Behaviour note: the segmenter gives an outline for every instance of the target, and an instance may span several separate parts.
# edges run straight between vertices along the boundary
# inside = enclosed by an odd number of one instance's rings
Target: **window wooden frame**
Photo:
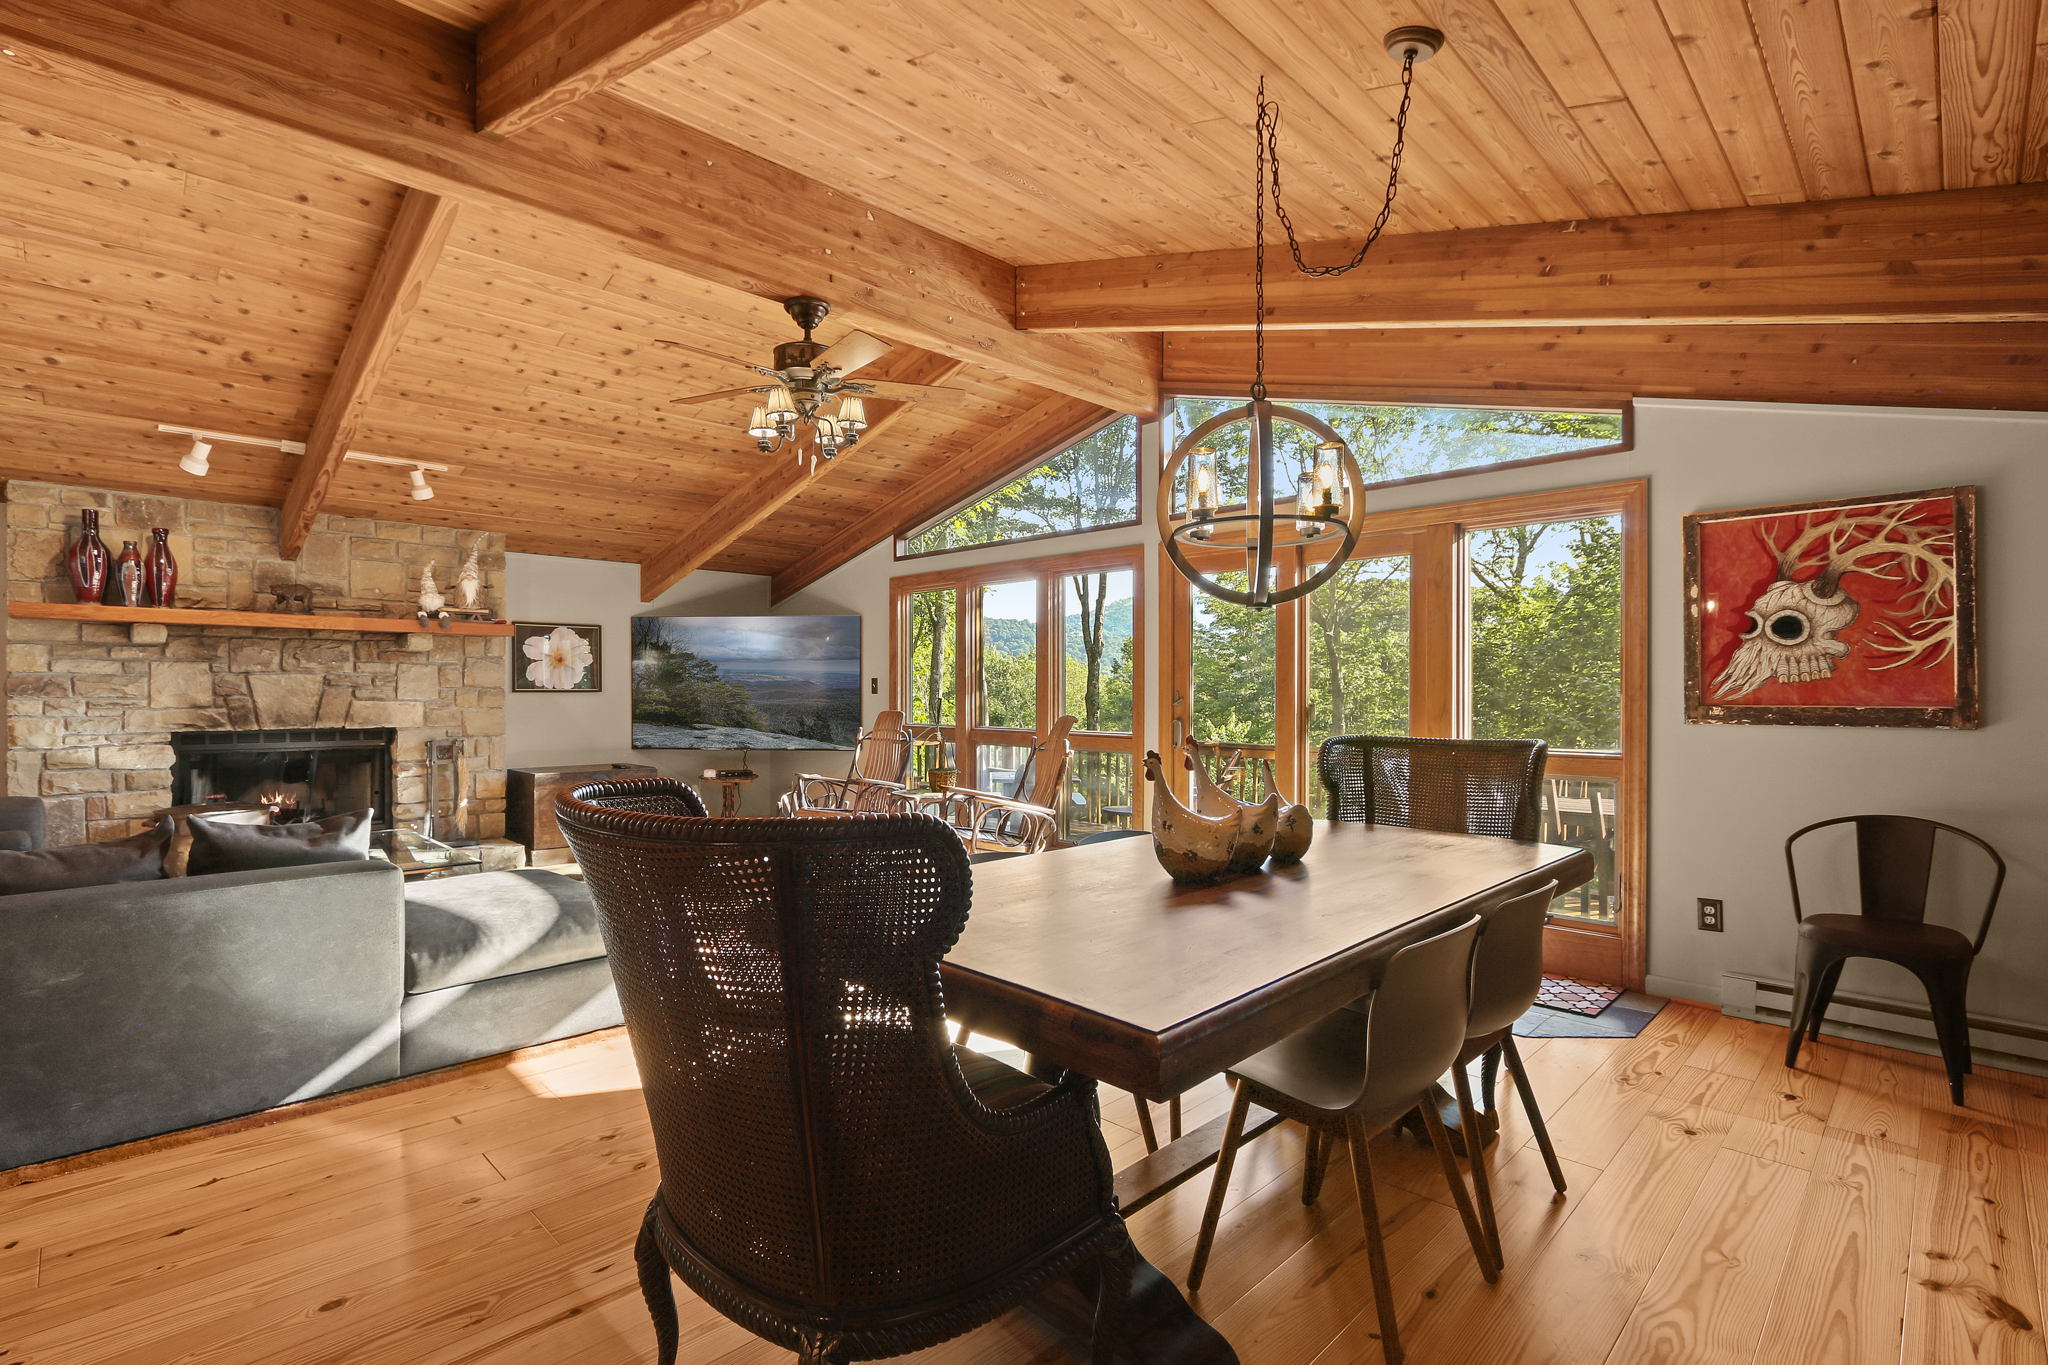
[[[1355,558],[1410,555],[1410,733],[1423,737],[1469,734],[1469,635],[1465,620],[1466,537],[1472,532],[1513,525],[1619,515],[1623,530],[1621,749],[1617,752],[1552,750],[1546,771],[1552,776],[1608,778],[1618,784],[1616,860],[1621,896],[1613,929],[1554,917],[1545,934],[1548,970],[1641,987],[1646,965],[1647,816],[1649,695],[1648,650],[1649,554],[1647,481],[1641,479],[1365,514]],[[1307,741],[1311,729],[1305,600],[1276,607],[1276,775],[1290,799],[1305,800],[1314,777]],[[1191,726],[1192,587],[1159,552],[1163,642],[1157,734],[1162,751],[1172,752]]]
[[[977,565],[895,577],[890,582],[890,697],[909,714],[907,659],[910,602],[917,593],[937,588],[955,590],[955,717],[953,725],[938,727],[955,747],[958,786],[982,787],[978,753],[981,745],[1029,745],[1037,741],[1035,731],[984,724],[980,671],[981,591],[985,586],[1036,579],[1038,592],[1037,719],[1040,731],[1061,713],[1064,666],[1065,580],[1072,575],[1099,571],[1132,573],[1132,727],[1129,733],[1075,730],[1070,735],[1073,751],[1126,754],[1132,763],[1132,828],[1144,828],[1147,805],[1143,768],[1147,670],[1144,549],[1138,546],[1120,546],[1060,555]]]
[[[1268,395],[1275,400],[1296,403],[1325,403],[1375,407],[1411,407],[1438,410],[1467,409],[1497,411],[1559,411],[1594,414],[1614,412],[1621,420],[1619,440],[1603,445],[1389,479],[1365,482],[1367,492],[1434,482],[1473,475],[1497,473],[1598,456],[1631,452],[1635,443],[1635,414],[1632,400],[1616,408],[1598,407],[1579,408],[1556,404],[1534,405],[1457,403],[1389,402],[1382,398],[1360,398],[1332,392],[1329,386],[1299,385],[1270,382]],[[1237,402],[1227,396],[1189,391],[1162,394],[1162,413],[1173,414],[1173,405],[1181,399]],[[1170,416],[1162,419],[1163,428],[1170,431],[1176,424]],[[1242,509],[1242,503],[1219,509],[1226,511]]]
[[[1081,434],[1051,450],[1040,453],[955,504],[891,540],[893,559],[899,562],[982,549],[1025,544],[1070,536],[1133,528],[1143,524],[1143,496],[1144,431],[1148,423],[1143,419],[1134,419],[1132,478],[1133,518],[1063,531],[1055,531],[915,552],[906,548],[912,539],[959,512],[987,498],[1130,415],[1112,412]]]

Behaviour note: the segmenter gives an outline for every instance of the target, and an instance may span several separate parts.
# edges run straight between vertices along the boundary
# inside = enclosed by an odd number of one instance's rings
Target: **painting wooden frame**
[[[509,690],[515,693],[549,695],[585,695],[602,691],[602,626],[591,624],[514,621],[509,651],[510,667]],[[530,660],[525,651],[527,640],[547,637],[557,629],[567,629],[578,635],[588,645],[591,657],[587,672],[575,687],[546,687],[530,679],[528,671]]]
[[[1976,487],[1956,486],[1904,493],[1695,513],[1684,517],[1686,593],[1686,714],[1695,723],[1943,728],[1977,728],[1981,721],[1976,559]]]

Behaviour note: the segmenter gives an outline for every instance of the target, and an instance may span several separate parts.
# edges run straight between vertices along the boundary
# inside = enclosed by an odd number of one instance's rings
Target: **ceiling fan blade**
[[[918,401],[936,406],[959,407],[968,401],[969,395],[962,390],[877,380],[873,381],[861,381],[857,387],[867,390],[876,397],[896,401]]]
[[[735,388],[710,392],[669,400],[673,404],[698,404],[741,395],[761,393],[766,391],[762,386]]]
[[[813,362],[813,368],[831,366],[843,376],[848,375],[879,359],[893,349],[890,344],[864,332],[852,331],[817,356]]]
[[[657,337],[653,339],[656,344],[682,351],[723,364],[744,367],[748,362],[736,357],[695,345],[695,344],[674,339]]]

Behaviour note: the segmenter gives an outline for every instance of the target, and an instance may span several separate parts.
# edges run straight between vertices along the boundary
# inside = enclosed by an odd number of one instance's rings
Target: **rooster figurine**
[[[1252,871],[1264,863],[1273,851],[1279,824],[1281,801],[1276,789],[1261,803],[1242,802],[1214,783],[1201,760],[1200,748],[1193,739],[1184,741],[1185,763],[1192,773],[1194,809],[1202,815],[1220,818],[1235,816],[1239,822],[1239,832],[1228,870],[1237,874]]]
[[[1155,853],[1162,867],[1177,882],[1199,883],[1216,880],[1229,870],[1242,822],[1237,810],[1221,816],[1208,816],[1183,806],[1165,775],[1159,753],[1148,750],[1145,759],[1145,775],[1154,787],[1152,830]]]

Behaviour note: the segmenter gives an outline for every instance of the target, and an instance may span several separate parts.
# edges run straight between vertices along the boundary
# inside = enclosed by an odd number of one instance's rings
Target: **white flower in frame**
[[[546,634],[530,636],[524,641],[523,650],[529,661],[526,670],[526,679],[536,687],[549,690],[576,690],[583,681],[593,662],[593,655],[589,642],[566,626],[558,626]]]

